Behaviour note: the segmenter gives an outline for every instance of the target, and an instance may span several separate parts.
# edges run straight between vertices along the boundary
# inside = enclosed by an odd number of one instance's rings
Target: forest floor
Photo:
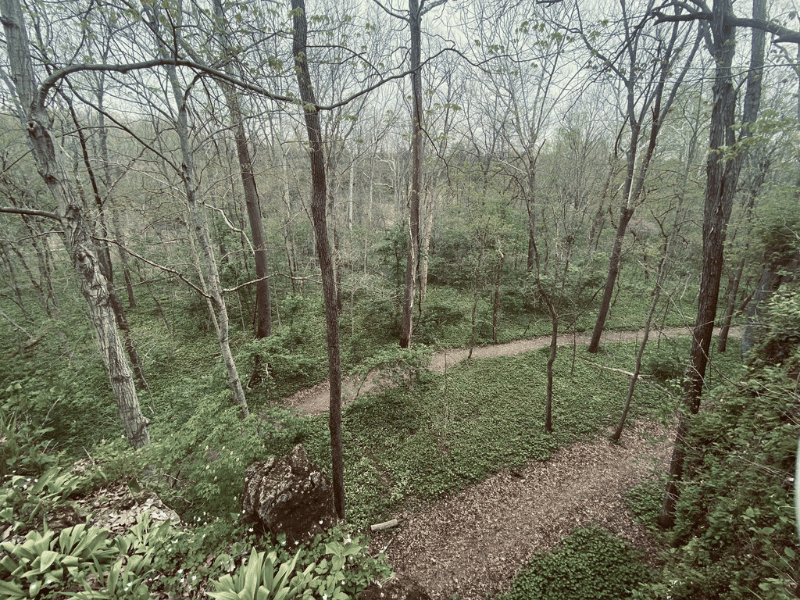
[[[553,549],[561,538],[582,527],[597,525],[626,540],[644,552],[650,561],[655,559],[658,549],[654,540],[625,506],[625,493],[655,471],[666,469],[671,455],[674,433],[654,423],[641,421],[628,424],[619,445],[613,444],[604,436],[576,443],[559,451],[546,461],[531,460],[523,469],[505,470],[452,496],[418,505],[393,515],[400,527],[372,534],[371,552],[385,551],[396,572],[415,578],[434,599],[476,600],[508,591],[514,578],[534,553]],[[545,336],[508,343],[473,348],[472,358],[515,355],[550,345],[550,336]],[[319,414],[327,410],[329,387],[324,383],[293,395],[286,403],[307,414]],[[441,372],[468,357],[469,349],[440,351],[433,356],[430,369]],[[382,384],[378,377],[373,376],[365,382],[350,379],[343,382],[343,401],[352,401],[356,395]],[[602,339],[604,343],[642,340],[643,331],[607,332]],[[651,339],[691,335],[691,328],[668,328],[651,332]],[[559,345],[588,345],[589,336],[567,334],[558,337]],[[741,337],[742,328],[731,328],[730,337]]]

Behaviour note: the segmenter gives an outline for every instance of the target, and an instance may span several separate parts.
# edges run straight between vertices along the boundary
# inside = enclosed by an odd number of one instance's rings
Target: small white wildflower
[[[253,527],[251,527],[247,530],[251,533],[253,533],[254,530]]]
[[[178,574],[183,574],[183,569],[179,569],[178,572]]]

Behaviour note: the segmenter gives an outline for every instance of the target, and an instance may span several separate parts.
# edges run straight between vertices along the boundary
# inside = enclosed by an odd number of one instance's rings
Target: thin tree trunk
[[[341,376],[338,316],[334,268],[328,237],[326,217],[326,202],[327,198],[324,157],[320,122],[306,58],[307,25],[304,0],[291,0],[294,22],[293,51],[300,94],[305,107],[304,113],[307,132],[311,148],[310,153],[312,185],[312,217],[316,239],[317,252],[320,264],[325,304],[330,391],[329,424],[332,464],[332,473],[335,511],[341,520],[345,518],[345,499],[344,495],[341,408]]]
[[[746,260],[743,255],[732,279],[726,296],[727,302],[727,308],[718,341],[718,351],[722,353],[726,351],[727,342],[735,308],[738,291]],[[748,190],[748,200],[745,208],[744,223],[749,224],[753,216],[753,208],[759,191],[764,182],[770,166],[770,160],[768,159],[760,162],[758,171]],[[749,247],[749,241],[745,245],[744,251],[745,255]]]
[[[631,135],[627,155],[627,172],[624,190],[624,199],[622,204],[615,242],[610,260],[609,269],[601,305],[588,349],[588,353],[596,353],[611,304],[614,286],[619,273],[619,263],[624,236],[635,209],[636,203],[641,195],[651,160],[655,151],[658,137],[662,124],[674,100],[681,81],[686,74],[700,43],[701,37],[699,33],[685,63],[684,67],[674,82],[671,93],[661,106],[666,82],[672,70],[669,66],[678,35],[678,24],[674,23],[671,38],[666,49],[653,99],[652,113],[653,118],[649,133],[649,140],[642,159],[638,159],[638,146],[640,142],[643,112],[637,120],[634,96],[633,78],[626,81],[628,105],[627,114],[631,129]]]
[[[689,176],[697,148],[698,127],[694,130],[689,143],[689,149],[686,162],[674,217],[672,229],[664,247],[664,251],[658,267],[655,286],[653,292],[653,297],[644,330],[643,337],[637,354],[634,371],[619,424],[611,438],[615,443],[620,440],[632,400],[633,395],[639,378],[644,351],[648,342],[650,330],[660,297],[662,289],[671,260],[671,255],[680,229],[683,216],[682,211]],[[702,87],[698,99],[698,117],[702,100]]]
[[[493,339],[493,343],[498,344],[498,331],[499,321],[498,317],[499,313],[500,297],[500,284],[503,267],[505,259],[505,255],[502,250],[498,247],[499,257],[500,255],[495,279],[492,323]]]
[[[253,241],[255,269],[257,281],[256,286],[256,316],[255,339],[261,339],[267,337],[272,333],[270,291],[266,245],[261,213],[260,202],[257,190],[247,138],[245,131],[238,99],[234,90],[229,90],[227,96],[231,118],[235,125],[235,140],[247,212]]]
[[[207,221],[203,209],[198,202],[192,149],[189,138],[189,129],[186,104],[188,100],[181,90],[177,70],[174,65],[165,65],[165,70],[169,79],[172,95],[178,109],[176,129],[181,149],[182,162],[180,176],[183,184],[189,211],[191,228],[199,246],[210,300],[217,320],[217,333],[223,361],[225,365],[234,402],[239,405],[244,417],[249,414],[246,398],[230,347],[228,314],[223,295],[217,264],[215,259]],[[156,8],[150,8],[150,25],[155,28],[159,22]],[[160,50],[163,56],[167,56],[166,50],[163,46]]]
[[[410,60],[412,72],[411,76],[412,82],[412,168],[411,187],[408,200],[409,218],[409,244],[406,267],[404,296],[400,343],[400,348],[407,348],[411,345],[413,326],[413,309],[420,248],[420,209],[422,145],[422,112],[421,57],[421,20],[422,16],[418,0],[409,0],[409,21],[411,44]]]

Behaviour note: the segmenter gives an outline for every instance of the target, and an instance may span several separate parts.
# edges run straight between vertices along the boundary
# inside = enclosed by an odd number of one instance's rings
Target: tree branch
[[[0,213],[7,213],[42,217],[56,220],[60,222],[61,220],[60,216],[55,213],[40,210],[23,208],[9,207],[0,207]]]
[[[176,276],[186,284],[207,299],[212,299],[212,296],[208,294],[195,284],[187,279],[183,274],[176,270],[151,261],[131,250],[114,239],[108,239],[99,237],[95,237],[94,239],[107,243],[113,244],[130,255],[153,267]]]

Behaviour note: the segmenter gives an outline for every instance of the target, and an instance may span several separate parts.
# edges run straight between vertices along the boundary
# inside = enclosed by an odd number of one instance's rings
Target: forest
[[[398,574],[416,579],[433,599],[800,598],[800,379],[800,12],[791,0],[339,0],[255,1],[205,0],[0,0],[3,30],[0,54],[0,598],[148,599],[153,598],[351,599]],[[261,534],[241,515],[245,469],[254,462],[288,454],[298,443],[330,479],[337,525],[304,545]],[[400,526],[375,533],[370,526],[393,519]]]

